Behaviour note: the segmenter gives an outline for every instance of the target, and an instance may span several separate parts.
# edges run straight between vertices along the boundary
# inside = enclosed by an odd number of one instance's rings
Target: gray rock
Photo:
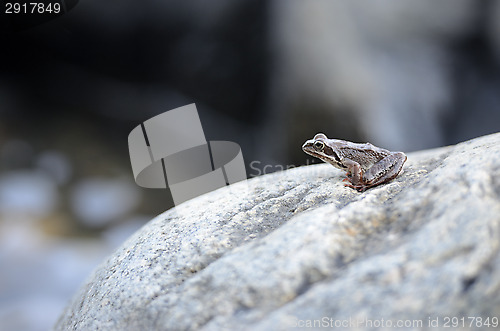
[[[453,146],[409,154],[403,173],[390,183],[360,193],[342,185],[343,173],[326,164],[302,167],[260,177],[215,191],[187,202],[155,218],[132,236],[92,274],[57,322],[54,330],[183,330],[192,329],[215,330],[285,330],[297,326],[336,326],[361,329],[388,328],[404,323],[412,329],[429,328],[437,324],[441,328],[455,316],[467,329],[472,317],[489,318],[490,326],[500,314],[500,133],[479,138]]]

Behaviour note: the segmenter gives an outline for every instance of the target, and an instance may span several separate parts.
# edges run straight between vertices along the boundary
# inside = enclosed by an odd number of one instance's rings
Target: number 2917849
[[[54,3],[49,2],[45,3],[41,2],[5,2],[5,14],[59,14],[62,10],[60,2],[52,2]]]

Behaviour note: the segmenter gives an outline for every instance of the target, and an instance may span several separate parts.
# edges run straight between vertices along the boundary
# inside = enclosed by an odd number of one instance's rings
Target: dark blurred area
[[[134,184],[126,139],[132,129],[149,118],[177,107],[196,102],[207,140],[231,140],[241,145],[249,177],[263,174],[262,168],[280,170],[285,165],[304,165],[307,158],[299,147],[318,132],[340,139],[371,142],[379,146],[405,152],[451,144],[500,130],[500,1],[446,0],[438,3],[431,1],[239,1],[81,0],[59,17],[13,31],[4,20],[0,37],[0,239],[0,330],[44,330],[49,328],[67,301],[93,267],[144,223],[173,205],[167,190],[146,190]]]

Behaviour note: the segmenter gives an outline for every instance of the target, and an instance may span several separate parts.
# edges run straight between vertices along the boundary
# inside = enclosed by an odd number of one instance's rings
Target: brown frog
[[[377,147],[369,143],[355,143],[347,141],[327,138],[323,133],[317,133],[312,140],[307,140],[302,147],[303,151],[308,154],[318,158],[340,169],[347,170],[347,178],[343,180],[351,183],[344,185],[362,192],[369,188],[391,181],[400,173],[407,158],[405,154],[401,152],[392,152],[382,148]]]

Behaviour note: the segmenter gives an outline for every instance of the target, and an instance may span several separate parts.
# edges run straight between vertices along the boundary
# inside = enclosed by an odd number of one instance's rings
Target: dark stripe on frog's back
[[[357,161],[361,166],[364,171],[372,167],[371,166],[390,154],[390,151],[380,148],[378,148],[378,153],[373,150],[377,148],[371,144],[367,143],[365,144],[355,144],[359,152],[355,152],[352,148],[347,146],[339,148],[344,158],[353,159],[351,160],[357,159]],[[362,157],[365,162],[359,162]]]

